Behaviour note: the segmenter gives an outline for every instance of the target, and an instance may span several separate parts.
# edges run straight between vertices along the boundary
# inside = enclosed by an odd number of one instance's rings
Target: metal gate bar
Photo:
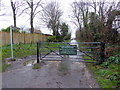
[[[83,54],[79,55],[76,56],[87,56],[91,58],[92,59],[85,59],[81,58],[77,57],[79,58],[73,58],[76,59],[83,59],[79,61],[76,62],[83,62],[82,60],[85,60],[84,62],[92,63],[92,62],[86,61],[86,60],[90,60],[97,61],[97,63],[102,63],[104,61],[105,57],[104,53],[105,49],[105,43],[101,42],[77,42],[78,45],[77,52],[81,53],[80,52]],[[48,58],[49,60],[47,60],[48,61],[50,61],[50,59],[49,58],[53,58],[52,59],[56,57],[50,57],[50,54],[53,53],[55,54],[53,55],[56,55],[63,59],[63,55],[61,55],[58,53],[59,49],[59,45],[61,44],[70,45],[70,42],[38,42],[37,45],[37,63],[39,63],[39,58],[41,61],[43,58],[46,62],[46,59]],[[48,50],[46,54],[42,53],[47,51],[40,51],[39,52],[40,48],[42,50],[44,48],[45,50],[45,48],[49,50],[49,53]],[[51,45],[53,44],[58,44],[58,46],[52,46],[54,47],[48,45]],[[98,57],[98,56],[97,57],[97,58],[96,57],[95,59],[96,55],[98,55],[99,55],[100,58],[98,59],[100,60],[97,59]],[[41,46],[44,44],[49,46]],[[83,45],[85,47],[79,47]],[[58,61],[63,61],[61,60],[55,60]],[[89,51],[84,51],[86,50],[91,50]],[[92,53],[92,56],[89,54]],[[53,47],[54,49],[54,50],[52,49]],[[53,60],[52,61],[56,61],[54,60]],[[93,64],[94,63],[96,62],[93,62]],[[98,52],[95,52],[96,51]]]

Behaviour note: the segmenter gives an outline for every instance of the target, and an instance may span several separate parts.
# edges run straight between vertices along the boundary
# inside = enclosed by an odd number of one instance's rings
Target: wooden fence
[[[34,34],[24,33],[17,33],[13,32],[13,44],[22,43],[35,43],[39,41],[45,41],[46,37],[48,37],[48,35],[40,34],[32,33]],[[10,44],[10,33],[8,32],[0,32],[1,38],[1,43],[2,41],[1,45],[3,46],[4,45]]]

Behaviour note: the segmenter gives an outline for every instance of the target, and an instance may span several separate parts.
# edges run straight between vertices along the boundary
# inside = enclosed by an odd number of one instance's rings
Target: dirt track
[[[23,61],[28,61],[37,59],[36,58],[36,56],[29,56],[24,59],[22,61],[16,62],[13,64],[11,66],[7,71],[2,74],[3,84],[3,88],[98,88],[99,86],[93,78],[87,69],[85,64],[81,62],[71,62],[61,61],[63,62],[57,61],[48,61],[44,62],[47,63],[40,68],[42,69],[34,70],[33,71],[32,66],[23,66]],[[67,65],[66,66],[66,67],[63,66]]]

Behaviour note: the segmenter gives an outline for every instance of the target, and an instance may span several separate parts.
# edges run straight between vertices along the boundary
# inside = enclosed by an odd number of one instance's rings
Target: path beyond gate
[[[94,63],[102,63],[104,61],[105,57],[104,53],[105,49],[105,43],[101,42],[76,42],[76,40],[72,40],[71,42],[38,42],[37,45],[37,62],[38,64],[40,60],[47,61],[62,61],[67,59],[65,58],[69,58],[71,61],[76,62]]]

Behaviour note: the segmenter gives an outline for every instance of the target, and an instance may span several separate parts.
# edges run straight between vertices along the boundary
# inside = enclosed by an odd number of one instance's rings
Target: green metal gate
[[[60,61],[64,60],[64,56],[65,56],[69,57],[67,58],[74,62],[78,62],[93,63],[102,63],[104,61],[105,57],[104,53],[105,49],[105,43],[101,42],[78,42],[74,43],[68,42],[38,42],[37,45],[37,62],[38,64],[40,60],[49,61]]]

